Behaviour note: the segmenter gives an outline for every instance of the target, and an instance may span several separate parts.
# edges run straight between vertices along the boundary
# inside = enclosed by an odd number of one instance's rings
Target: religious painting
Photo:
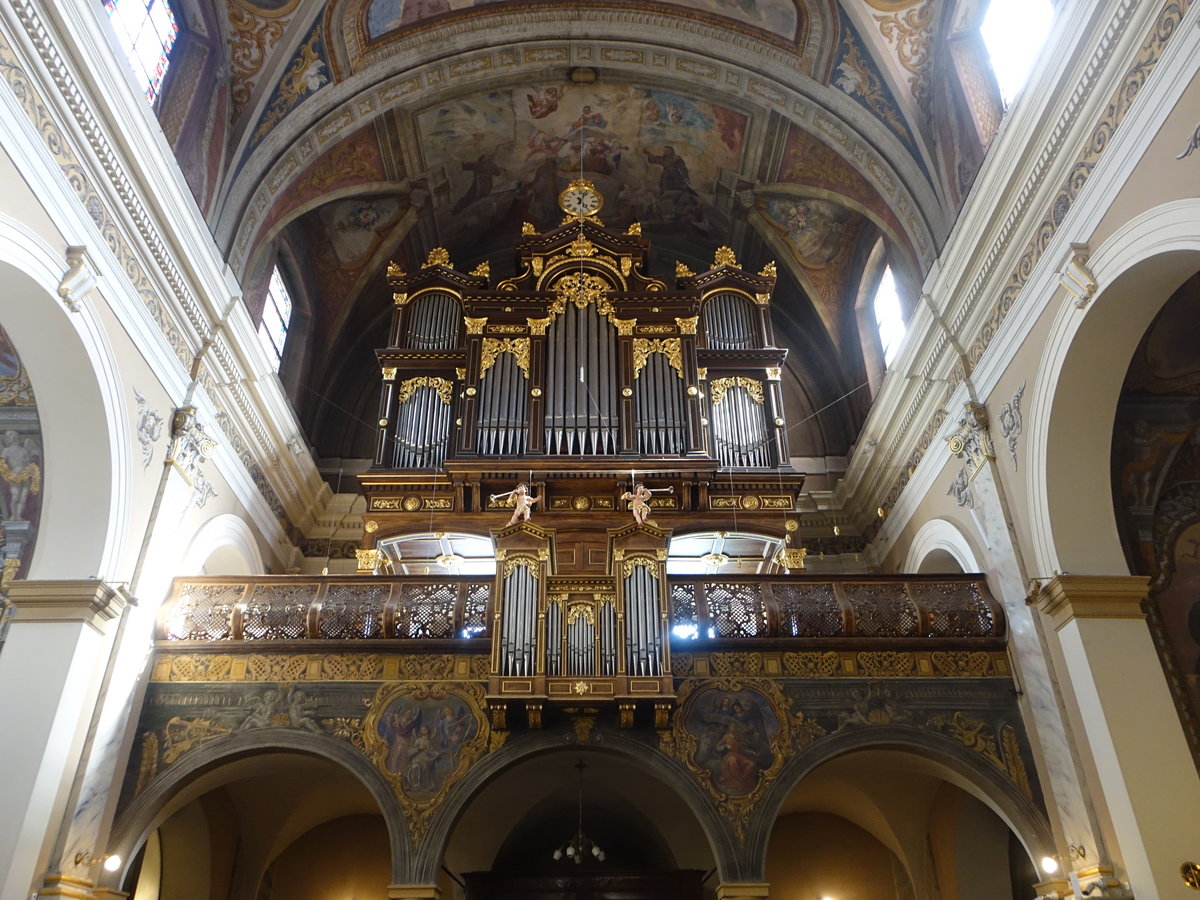
[[[442,163],[451,199],[438,210],[441,218],[455,217],[458,229],[518,230],[524,220],[546,229],[559,223],[558,194],[572,178],[583,176],[594,182],[607,202],[600,215],[611,228],[633,223],[670,225],[696,236],[715,239],[725,233],[726,217],[715,208],[713,192],[720,171],[739,169],[748,121],[744,114],[679,93],[620,85],[548,85],[479,94],[424,111],[417,116],[418,130],[429,151],[428,164]]]
[[[709,774],[712,783],[720,792],[733,797],[747,797],[759,786],[763,772],[771,770],[777,761],[771,740],[780,730],[778,717],[765,697],[750,688],[734,689],[730,688],[709,688],[695,695],[684,716],[684,727],[695,740],[694,762]]]
[[[664,0],[668,6],[679,6],[772,33],[788,43],[795,42],[800,22],[795,0]],[[371,0],[365,15],[366,34],[369,40],[373,41],[391,32],[413,27],[443,14],[495,4],[499,0]]]
[[[831,262],[843,248],[847,238],[856,235],[856,215],[843,206],[820,199],[808,198],[773,197],[765,201],[763,213],[784,236],[792,253],[801,264],[808,268],[819,268]]]
[[[410,801],[423,802],[436,798],[465,771],[471,760],[482,748],[487,736],[481,728],[482,715],[474,698],[444,685],[409,684],[381,688],[364,723],[364,739],[369,752],[397,789],[398,795]]]
[[[9,609],[6,599],[7,586],[13,578],[26,575],[36,539],[40,517],[44,476],[42,468],[42,439],[36,401],[28,375],[15,348],[5,331],[0,327],[0,480],[0,527],[3,531],[3,568],[0,577],[0,641],[6,633]]]

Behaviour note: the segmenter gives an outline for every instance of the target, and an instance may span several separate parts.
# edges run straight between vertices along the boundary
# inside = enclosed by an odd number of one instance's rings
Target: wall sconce
[[[1056,856],[1044,856],[1041,861],[1041,867],[1044,873],[1048,875],[1052,875],[1058,872],[1060,868],[1060,860],[1064,858]],[[1064,861],[1083,860],[1086,856],[1086,849],[1080,845],[1070,844]]]
[[[74,859],[75,865],[90,867],[100,862],[104,869],[109,872],[115,872],[121,867],[122,859],[118,854],[108,854],[101,856],[92,856],[90,850],[76,853]]]

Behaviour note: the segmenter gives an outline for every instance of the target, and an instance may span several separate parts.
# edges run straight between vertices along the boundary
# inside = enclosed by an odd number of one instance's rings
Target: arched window
[[[258,335],[262,345],[274,362],[274,370],[278,372],[282,358],[284,346],[292,313],[292,303],[277,266],[273,271],[258,330]]]
[[[153,103],[159,94],[162,82],[168,67],[171,51],[178,35],[179,29],[168,0],[104,0],[104,5],[119,43],[149,101]]]
[[[999,87],[1003,105],[1006,109],[1023,87],[1048,35],[1053,18],[1053,0],[991,0],[979,28]]]
[[[890,366],[898,350],[906,329],[891,267],[887,266],[881,278],[873,302],[873,307],[885,366]]]

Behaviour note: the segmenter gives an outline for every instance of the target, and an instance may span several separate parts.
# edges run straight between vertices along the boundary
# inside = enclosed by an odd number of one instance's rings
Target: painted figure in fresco
[[[400,777],[402,788],[408,795],[419,796],[435,794],[460,764],[463,745],[474,735],[475,721],[469,708],[455,698],[419,701],[404,697],[390,703],[379,721],[378,732],[388,746],[383,766],[390,772]]]
[[[251,711],[238,727],[239,731],[268,727],[272,724],[275,717],[281,710],[281,695],[278,689],[267,689],[261,698],[250,698]]]
[[[544,118],[557,110],[565,90],[560,86],[547,86],[533,89],[526,97],[531,118],[536,119]]]
[[[663,195],[684,191],[691,191],[690,177],[686,163],[675,151],[673,146],[667,144],[659,155],[646,150],[646,155],[649,162],[662,167],[659,184],[660,191]]]
[[[387,741],[389,749],[385,764],[388,770],[397,774],[401,773],[406,765],[413,736],[419,724],[420,713],[416,707],[410,706],[401,711],[390,709],[379,726],[380,735]]]
[[[493,188],[495,176],[500,175],[502,171],[495,163],[493,153],[485,152],[474,161],[464,161],[460,164],[462,169],[473,173],[472,182],[467,191],[454,206],[452,212],[456,214],[460,213],[472,203],[489,195]]]
[[[30,494],[39,494],[41,484],[41,470],[37,463],[37,444],[29,437],[22,441],[17,431],[9,430],[4,434],[3,445],[0,449],[0,474],[8,484],[7,505],[4,518],[10,521],[22,520]]]
[[[623,493],[620,499],[626,501],[635,521],[639,525],[644,525],[650,511],[649,502],[653,493],[642,483],[637,483],[633,491]]]
[[[448,0],[405,0],[400,20],[401,24],[414,24],[435,15],[451,12]]]
[[[761,699],[747,691],[733,692],[717,690],[696,702],[688,716],[688,729],[697,739],[696,761],[709,772],[716,787],[731,795],[744,796],[753,792],[760,781],[762,770],[771,766],[775,759],[766,718],[774,714],[764,710]]]

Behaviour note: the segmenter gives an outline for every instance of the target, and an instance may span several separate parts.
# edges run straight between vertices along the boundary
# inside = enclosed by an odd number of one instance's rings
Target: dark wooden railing
[[[668,578],[669,610],[674,641],[770,639],[885,639],[910,643],[1004,640],[1005,617],[980,576],[961,576],[738,577],[716,576]],[[160,615],[157,638],[168,641],[421,640],[477,640],[489,637],[492,576],[258,576],[178,579]]]

